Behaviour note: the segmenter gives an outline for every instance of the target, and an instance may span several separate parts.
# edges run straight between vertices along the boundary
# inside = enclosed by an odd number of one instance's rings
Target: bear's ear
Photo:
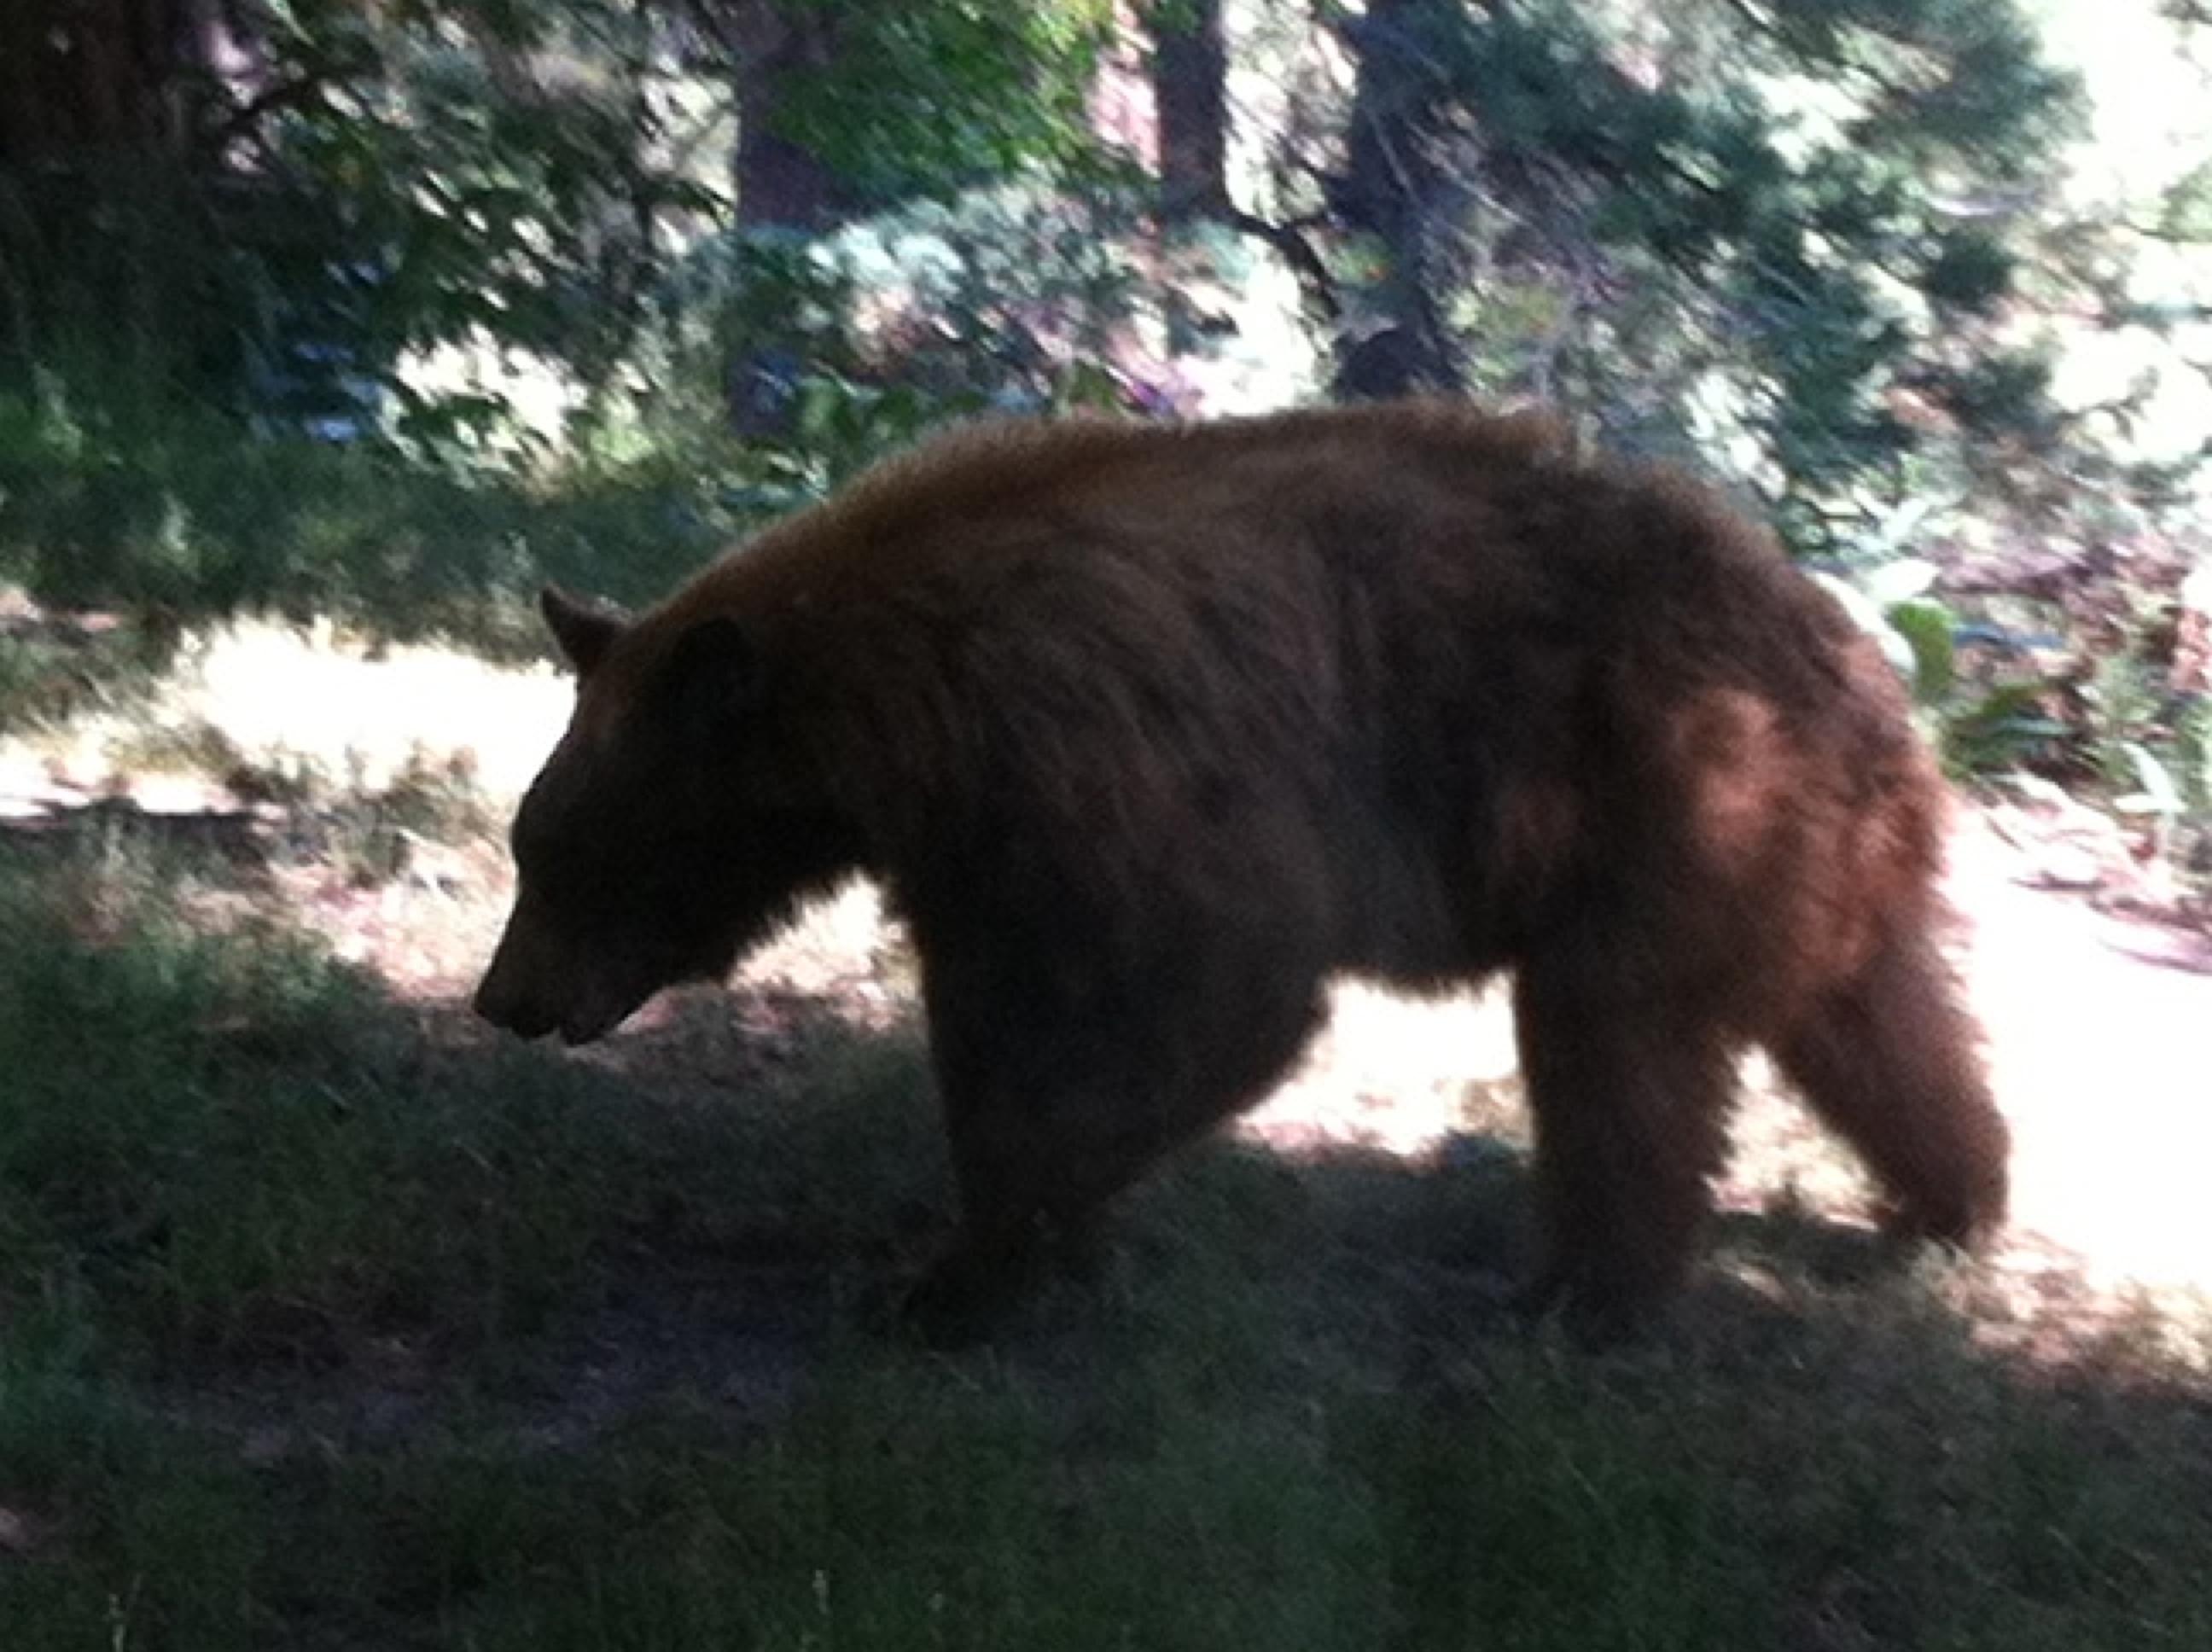
[[[757,646],[738,621],[718,616],[693,623],[675,640],[656,688],[665,710],[693,733],[718,744],[735,736],[763,695],[765,670]]]
[[[578,600],[556,586],[548,585],[539,592],[539,609],[560,649],[580,677],[589,676],[600,664],[624,629],[624,619],[612,610]]]

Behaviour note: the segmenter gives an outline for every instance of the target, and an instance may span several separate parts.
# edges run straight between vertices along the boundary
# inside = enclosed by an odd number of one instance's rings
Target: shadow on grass
[[[279,920],[235,906],[221,866],[144,849],[88,865],[0,851],[0,1644],[30,1646],[831,1647],[1746,1648],[2203,1646],[2212,1625],[2199,1564],[2212,1540],[2212,1430],[2203,1329],[2156,1317],[2101,1322],[2069,1347],[1990,1346],[2007,1324],[1941,1269],[1869,1270],[1860,1242],[1804,1212],[1729,1219],[1680,1313],[1644,1345],[1595,1356],[1508,1321],[1498,1300],[1525,1249],[1527,1181],[1513,1151],[1469,1136],[1420,1161],[1343,1151],[1293,1158],[1225,1142],[1187,1155],[1127,1201],[1097,1278],[1050,1288],[988,1350],[945,1359],[871,1334],[863,1298],[920,1254],[945,1184],[920,1036],[910,1022],[789,991],[680,994],[644,1029],[580,1058],[495,1041],[452,1005],[402,1004]]]
[[[249,808],[225,808],[153,811],[129,798],[118,795],[59,807],[37,806],[16,816],[0,817],[0,853],[26,863],[37,860],[65,866],[127,843],[142,852],[165,858],[216,857],[241,883],[261,884],[266,870],[265,822]]]

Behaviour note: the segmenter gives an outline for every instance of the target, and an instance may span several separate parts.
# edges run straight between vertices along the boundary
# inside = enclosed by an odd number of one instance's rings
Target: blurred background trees
[[[340,612],[391,629],[469,630],[544,572],[633,597],[929,424],[987,408],[1203,414],[1424,389],[1553,403],[1607,444],[1690,462],[1753,498],[1799,553],[1846,584],[1917,680],[1960,763],[2098,780],[2164,820],[2206,804],[2206,462],[2212,438],[2212,35],[2201,7],[2157,0],[16,0],[0,12],[0,573],[42,598],[182,613],[245,605]]]

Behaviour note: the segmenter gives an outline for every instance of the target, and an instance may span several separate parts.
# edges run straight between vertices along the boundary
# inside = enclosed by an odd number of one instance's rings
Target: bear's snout
[[[492,1024],[530,1040],[556,1032],[570,1045],[590,1042],[608,1034],[647,997],[650,982],[592,958],[580,948],[563,944],[527,908],[527,897],[512,917],[471,1001],[476,1013]]]
[[[526,890],[518,902],[472,999],[475,1012],[492,1024],[530,1040],[560,1029],[567,1031],[585,994],[578,990],[582,976],[574,960],[562,956],[567,950],[556,944]]]
[[[529,1040],[552,1032],[561,1017],[557,1008],[531,990],[521,978],[525,972],[514,966],[513,949],[504,939],[472,998],[472,1008],[479,1017],[494,1025]]]

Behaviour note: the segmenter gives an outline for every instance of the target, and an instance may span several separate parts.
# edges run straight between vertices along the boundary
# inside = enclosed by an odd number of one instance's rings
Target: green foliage
[[[2212,160],[2190,171],[2170,188],[2161,203],[2159,234],[2175,241],[2212,243]]]
[[[1913,665],[1912,679],[1917,694],[1925,700],[1940,700],[1948,694],[1957,681],[1956,653],[1953,637],[1956,622],[1949,608],[1939,602],[1917,598],[1897,604],[1888,610],[1887,620],[1906,640]]]
[[[866,465],[950,420],[987,414],[1126,406],[1130,391],[1100,361],[1151,295],[1137,265],[1141,231],[1133,190],[1101,186],[1082,201],[1030,182],[971,191],[955,202],[922,201],[818,239],[753,230],[702,244],[686,261],[661,339],[667,393],[714,404],[726,397],[749,432],[748,462],[763,473],[744,498],[763,509],[786,509],[823,494]],[[726,382],[736,363],[744,382]]]
[[[2088,110],[2075,76],[2049,59],[2029,8],[1951,0],[1565,5],[1534,0],[1480,8],[1394,0],[1340,26],[1361,75],[1353,120],[1388,118],[1400,161],[1401,221],[1363,219],[1335,263],[1356,309],[1403,325],[1407,281],[1432,285],[1474,389],[1561,403],[1611,442],[1718,470],[1761,499],[1791,547],[1872,584],[1861,616],[1909,678],[1962,769],[2022,763],[2122,791],[2139,790],[2130,743],[2169,763],[2179,708],[2170,694],[2125,690],[2159,676],[2153,620],[2085,600],[2040,616],[2063,661],[1963,658],[1955,634],[1980,610],[1882,586],[1904,568],[1929,575],[2010,544],[2069,549],[2091,568],[2204,534],[2203,452],[2179,449],[2170,410],[2154,463],[2138,450],[2158,384],[2172,389],[2202,351],[2202,269],[2157,263],[2169,297],[2147,302],[2130,283],[2136,232],[2123,218],[2083,218],[2063,189]],[[2116,333],[2142,326],[2169,340],[2165,360],[2095,410],[2067,370],[2109,358]],[[2202,179],[2190,173],[2143,210],[2154,234],[2185,238]]]
[[[2020,266],[2020,255],[1996,237],[1980,230],[1967,228],[1937,234],[1931,256],[1924,259],[1917,282],[1932,302],[1972,317],[1989,317],[2015,288]]]
[[[234,9],[228,40],[246,67],[234,82],[212,65],[174,65],[175,83],[135,93],[174,101],[179,133],[170,143],[82,143],[30,155],[0,173],[0,210],[20,228],[30,253],[4,295],[10,326],[0,330],[0,388],[39,367],[64,373],[77,397],[135,380],[149,396],[292,425],[372,420],[404,353],[485,337],[543,353],[591,377],[609,366],[659,258],[653,225],[664,216],[713,209],[714,197],[653,160],[662,133],[653,99],[665,46],[651,33],[650,13],[599,0],[538,10],[485,3],[382,8],[302,1]],[[74,61],[95,64],[108,47],[83,21]]]
[[[1373,87],[1401,39],[1419,46],[1398,94],[1425,111],[1397,142],[1422,145],[1419,252],[1348,242],[1340,264],[1358,306],[1386,307],[1410,276],[1453,291],[1448,310],[1471,382],[1484,393],[1528,393],[1565,404],[1619,443],[1696,455],[1761,493],[1796,550],[1861,561],[1895,508],[1925,492],[1974,500],[1977,518],[2069,534],[2086,511],[2053,486],[2053,465],[2084,465],[2113,494],[2130,488],[2110,430],[2061,410],[2052,389],[2063,343],[2089,334],[2129,263],[2126,227],[2075,220],[2061,189],[2087,111],[2075,78],[2048,58],[2027,8],[1917,0],[1864,4],[1557,4],[1538,0],[1474,9],[1404,0],[1342,30]]]
[[[1090,163],[1093,145],[1084,123],[1084,97],[1111,30],[1113,9],[1101,0],[1035,0],[992,6],[884,0],[797,0],[798,8],[830,18],[836,49],[833,70],[803,78],[779,113],[779,131],[831,168],[864,202],[880,209],[1026,173],[1079,168]]]
[[[2051,716],[2044,707],[2051,686],[2040,680],[1999,682],[1950,708],[1942,724],[1942,747],[1949,767],[1962,775],[1987,776],[2024,767],[2048,767],[2068,732],[2064,725]]]
[[[2183,794],[2187,803],[2208,820],[2212,822],[2212,694],[2200,695],[2178,721],[2176,738]]]
[[[150,649],[176,616],[263,606],[532,649],[520,596],[547,575],[633,599],[653,594],[763,518],[800,505],[930,427],[988,410],[1187,411],[1201,395],[1188,367],[1231,307],[1180,289],[1198,237],[1289,257],[1318,346],[1347,359],[1379,324],[1434,323],[1478,392],[1557,402],[1614,444],[1718,469],[1763,500],[1791,546],[1851,571],[2030,542],[2088,549],[2203,531],[2202,452],[2137,449],[2159,378],[2189,362],[2205,307],[2182,278],[2136,283],[2130,258],[2154,236],[2179,258],[2197,236],[2207,169],[2184,167],[2158,197],[2087,218],[2067,181],[2084,105],[2018,0],[1389,2],[1309,13],[1270,4],[1229,31],[1240,75],[1280,71],[1283,107],[1255,95],[1231,149],[1268,152],[1231,193],[1261,210],[1161,239],[1146,167],[1091,130],[1116,14],[1097,0],[636,6],[625,0],[243,1],[128,77],[109,47],[154,0],[75,11],[41,0],[0,16],[0,83],[40,118],[0,124],[0,575],[49,601],[136,610]],[[2131,789],[2130,740],[2188,782],[2185,706],[2107,675],[1992,674],[1952,644],[1962,613],[1922,593],[1880,598],[1877,626],[1969,764],[2025,756]],[[730,181],[751,118],[821,177],[824,209],[805,232],[745,218]],[[0,641],[1,718],[75,695],[117,653]],[[2154,332],[2172,360],[2089,410],[2068,372],[2108,326]],[[1350,189],[1362,122],[1381,119],[1391,192]],[[2139,677],[2151,653],[2139,616],[2114,646]],[[1212,248],[1209,288],[1243,279]]]
[[[1938,570],[1926,562],[1907,557],[1866,570],[1850,580],[1827,574],[1814,574],[1876,643],[1912,690],[1916,702],[1930,722],[1948,768],[1960,777],[1989,778],[2025,767],[2048,768],[2057,766],[2070,731],[2048,714],[2047,704],[2059,685],[2045,673],[1967,676],[1962,670],[1958,637],[1965,622],[1954,605],[1929,592]]]
[[[580,459],[550,477],[425,462],[393,443],[333,445],[296,437],[245,440],[219,420],[172,421],[145,430],[51,399],[29,406],[0,395],[0,578],[54,604],[176,617],[256,610],[367,623],[393,637],[455,635],[500,653],[535,652],[541,641],[526,610],[528,594],[546,577],[571,582],[630,603],[653,598],[753,519],[737,487],[747,459],[726,440],[604,464]]]
[[[2076,281],[2048,235],[2060,148],[2081,126],[2079,88],[2042,57],[2033,25],[2017,6],[1897,0],[1897,3],[1585,7],[1525,0],[1475,10],[1415,3],[1393,8],[1381,27],[1419,32],[1439,104],[1437,165],[1459,189],[1459,262],[1482,273],[1466,306],[1478,386],[1561,398],[1619,438],[1666,447],[1686,432],[1726,442],[1740,477],[1768,495],[1801,550],[1845,553],[1936,465],[1987,482],[1984,449],[2051,441],[2057,429],[2043,349],[2019,324],[2025,286]],[[1486,324],[1485,312],[1528,290],[1554,296],[1553,313],[1535,325]]]
[[[509,413],[498,394],[419,388],[408,369],[439,348],[527,353],[596,393],[617,378],[674,258],[728,209],[714,150],[732,142],[733,86],[751,41],[722,39],[714,10],[584,0],[536,8],[494,0],[418,0],[368,10],[341,0],[253,1],[225,12],[226,58],[170,64],[171,83],[132,90],[179,109],[179,135],[167,145],[66,143],[0,161],[0,241],[23,250],[0,265],[0,391],[23,391],[40,371],[61,375],[76,402],[113,389],[121,404],[188,404],[283,428],[368,429],[437,445],[471,446]],[[1079,112],[1105,13],[1085,0],[994,9],[901,3],[836,7],[833,54],[793,77],[777,119],[872,206],[891,204],[1048,165],[1076,166],[1088,151]],[[57,23],[70,51],[52,64],[105,62],[106,21]]]

